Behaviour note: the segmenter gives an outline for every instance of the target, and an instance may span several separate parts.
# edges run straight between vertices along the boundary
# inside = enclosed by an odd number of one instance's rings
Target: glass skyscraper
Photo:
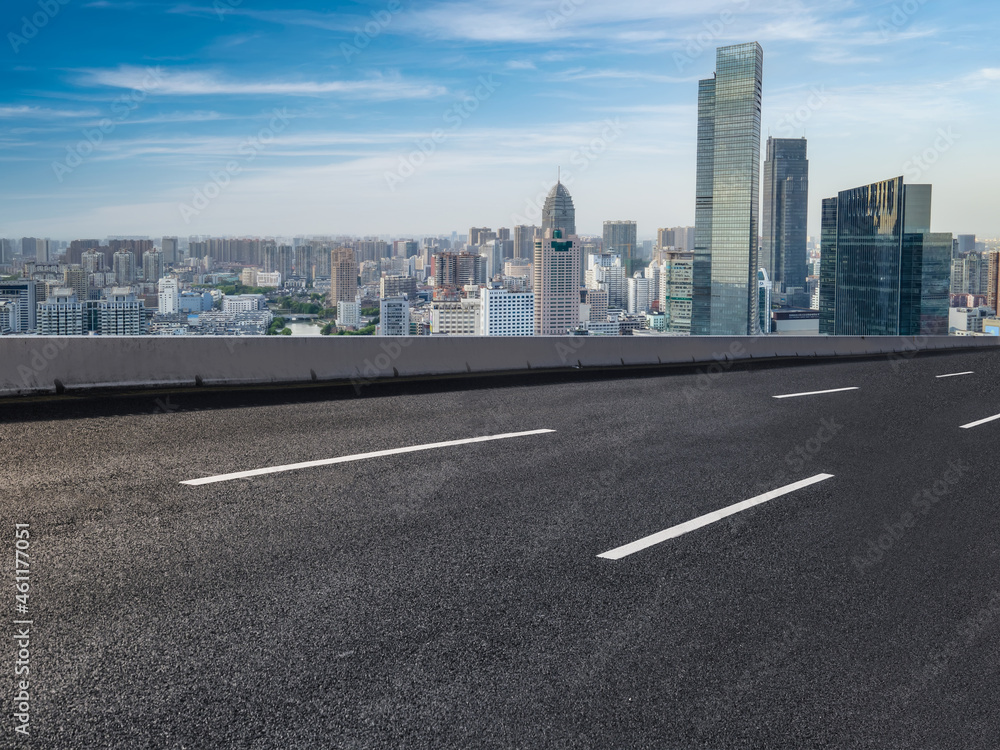
[[[633,221],[605,221],[603,228],[603,247],[605,253],[611,252],[620,256],[622,265],[625,270],[625,277],[630,279],[639,267],[636,251],[637,247],[637,224]]]
[[[715,77],[699,81],[695,252],[692,321],[692,335],[753,335],[759,330],[757,297],[761,110],[763,53],[760,45],[755,42],[718,48]]]
[[[952,235],[930,233],[931,185],[904,185],[902,176],[838,193],[838,198],[824,200],[821,257],[821,333],[837,335],[947,335],[951,263]]]
[[[807,231],[808,175],[807,144],[805,138],[791,139],[768,138],[764,166],[764,183],[762,201],[762,233],[761,264],[767,271],[776,291],[785,292],[798,291],[790,295],[792,305],[808,308],[809,298],[806,288],[807,266]]]

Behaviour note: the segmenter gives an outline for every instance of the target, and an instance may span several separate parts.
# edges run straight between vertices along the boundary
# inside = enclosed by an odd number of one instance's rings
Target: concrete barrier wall
[[[92,337],[84,338],[0,337],[0,397],[78,389],[214,385],[281,384],[334,381],[370,382],[388,378],[586,368],[722,362],[751,359],[885,355],[909,356],[925,350],[1000,348],[1000,338],[984,337],[771,337],[751,338],[709,337],[638,337],[562,337],[510,338],[426,337],[412,338],[338,337],[324,338],[266,337]]]

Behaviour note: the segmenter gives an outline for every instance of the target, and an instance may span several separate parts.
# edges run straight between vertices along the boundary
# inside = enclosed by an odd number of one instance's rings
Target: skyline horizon
[[[559,164],[577,201],[581,230],[595,237],[613,216],[636,221],[644,238],[660,227],[694,225],[697,81],[711,76],[715,49],[754,38],[765,48],[762,137],[807,137],[810,165],[809,237],[818,237],[821,198],[897,175],[937,186],[933,230],[1000,237],[985,164],[1000,154],[988,128],[999,107],[989,93],[1000,80],[984,30],[998,13],[979,1],[942,12],[925,3],[904,14],[892,1],[849,9],[779,1],[769,8],[752,8],[747,0],[712,0],[696,11],[674,2],[653,9],[639,0],[625,0],[612,10],[572,2],[572,12],[556,18],[541,0],[510,0],[491,12],[444,0],[417,9],[392,1],[322,4],[304,1],[294,10],[265,0],[252,10],[231,1],[215,11],[176,5],[170,0],[62,5],[30,39],[11,31],[0,61],[7,73],[0,85],[0,157],[7,167],[0,235],[70,238],[114,232],[129,236],[266,236],[325,235],[434,236],[441,225],[515,226],[541,201]],[[81,50],[74,40],[81,32],[94,42]],[[286,46],[303,53],[290,61]]]

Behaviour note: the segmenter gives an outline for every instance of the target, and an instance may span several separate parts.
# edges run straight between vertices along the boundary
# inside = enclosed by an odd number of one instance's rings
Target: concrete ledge
[[[84,338],[0,337],[0,396],[58,393],[71,390],[212,385],[257,385],[347,381],[361,384],[387,379],[469,374],[491,374],[588,368],[615,368],[681,364],[708,364],[744,360],[882,355],[907,358],[924,351],[969,350],[1000,347],[1000,338],[986,337],[767,337],[555,337],[501,338],[455,337],[381,338],[369,337],[296,338],[292,337],[92,337]]]

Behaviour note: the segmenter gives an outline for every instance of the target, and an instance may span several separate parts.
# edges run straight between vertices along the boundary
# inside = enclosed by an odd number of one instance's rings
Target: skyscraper
[[[836,335],[948,335],[949,288],[953,239],[951,234],[930,233],[931,185],[904,185],[902,176],[838,193],[838,197],[823,201],[823,243],[821,261],[820,332]]]
[[[693,286],[692,335],[751,335],[757,330],[758,231],[762,70],[763,53],[760,45],[755,42],[717,49],[716,76],[699,82],[695,257]]]
[[[338,248],[331,251],[331,302],[335,306],[340,302],[354,302],[357,296],[358,288],[358,276],[359,272],[358,263],[353,250],[349,248]]]
[[[562,184],[560,179],[550,191],[544,203],[543,210],[541,231],[536,236],[536,248],[538,238],[550,237],[546,231],[561,230],[563,238],[576,236],[576,215],[573,200],[567,188]],[[586,265],[581,244],[578,261],[579,269],[579,277],[578,281],[580,288],[585,284],[584,275]],[[536,305],[536,318],[539,314],[539,310]]]
[[[136,265],[135,256],[132,252],[126,251],[119,251],[114,253],[113,258],[113,271],[115,276],[116,284],[120,287],[126,287],[130,285],[135,281],[136,275]]]
[[[604,251],[614,253],[620,256],[626,278],[631,278],[638,267],[636,251],[637,235],[637,224],[633,221],[605,221],[603,229],[603,243]]]
[[[516,225],[513,230],[514,252],[514,258],[523,259],[530,259],[533,257],[534,241],[538,234],[538,227],[533,225]]]
[[[805,139],[782,139],[769,137],[767,142],[762,203],[762,245],[760,257],[761,265],[766,271],[775,292],[788,292],[793,306],[808,307],[808,293],[806,289],[808,176],[807,143]]]
[[[534,334],[540,336],[558,336],[565,335],[580,323],[580,284],[581,243],[575,235],[565,235],[562,229],[552,229],[546,228],[543,237],[535,240],[534,261]]]

